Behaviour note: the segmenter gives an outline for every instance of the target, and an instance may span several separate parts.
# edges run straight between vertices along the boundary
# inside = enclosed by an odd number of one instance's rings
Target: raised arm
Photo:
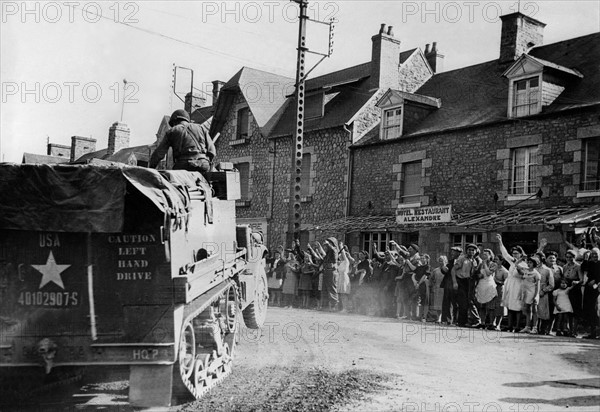
[[[514,264],[515,260],[508,252],[502,241],[502,238],[500,234],[497,234],[496,237],[497,240],[499,245],[500,251],[504,259],[510,264]]]
[[[544,250],[548,243],[547,239],[546,238],[542,238],[538,247],[537,252],[538,253],[543,253]]]

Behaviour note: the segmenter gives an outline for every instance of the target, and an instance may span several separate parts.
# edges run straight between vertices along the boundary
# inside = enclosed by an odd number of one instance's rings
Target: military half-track
[[[184,171],[157,171],[144,168],[89,165],[28,165],[0,164],[0,370],[38,367],[41,374],[68,367],[94,365],[129,365],[129,401],[131,405],[144,407],[167,406],[187,394],[199,398],[230,373],[243,318],[249,328],[260,328],[265,319],[268,296],[264,268],[265,248],[255,240],[248,227],[235,224],[235,200],[239,198],[239,174],[232,170],[202,174]]]

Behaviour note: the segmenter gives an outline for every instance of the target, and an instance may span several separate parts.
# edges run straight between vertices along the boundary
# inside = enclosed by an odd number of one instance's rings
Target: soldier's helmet
[[[184,120],[190,122],[190,118],[188,112],[182,109],[179,109],[174,111],[170,118],[169,122],[169,126],[174,127],[179,121]]]

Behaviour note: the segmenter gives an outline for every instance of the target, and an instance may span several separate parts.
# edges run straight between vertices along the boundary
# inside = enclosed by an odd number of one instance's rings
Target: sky
[[[298,27],[298,5],[290,1],[108,1],[33,2],[1,1],[0,42],[0,81],[2,88],[0,108],[0,161],[21,162],[24,152],[46,154],[46,142],[69,145],[73,135],[96,138],[98,150],[106,147],[109,126],[122,119],[131,129],[130,146],[152,144],[163,116],[184,106],[174,93],[173,80],[174,67],[178,66],[176,91],[180,96],[190,89],[190,68],[193,72],[195,89],[206,93],[208,105],[213,80],[227,81],[244,66],[295,78]],[[392,1],[310,1],[308,7],[309,18],[325,21],[335,18],[333,53],[315,68],[309,78],[371,60],[371,36],[377,34],[382,23],[392,26],[396,38],[402,41],[402,51],[418,47],[424,50],[425,44],[435,42],[443,55],[445,72],[498,58],[501,23],[498,16],[520,10],[525,14],[545,23],[544,45],[600,31],[600,2],[575,0],[561,1]],[[328,43],[328,27],[309,21],[307,39],[310,50],[326,52]],[[306,62],[309,69],[321,58],[311,54]]]

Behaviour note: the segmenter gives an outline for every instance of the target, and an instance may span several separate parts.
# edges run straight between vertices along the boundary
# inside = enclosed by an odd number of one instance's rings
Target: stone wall
[[[398,82],[396,89],[404,92],[413,93],[423,85],[428,80],[433,76],[432,72],[423,54],[419,50],[401,65],[398,71]]]
[[[263,136],[253,116],[250,117],[249,138],[245,143],[236,142],[237,111],[246,104],[240,92],[235,100],[227,117],[220,136],[215,145],[217,152],[217,161],[250,162],[250,179],[249,190],[251,198],[244,206],[236,208],[237,218],[271,218],[271,197],[273,161],[272,144],[267,138]]]
[[[72,136],[71,139],[70,161],[74,161],[78,159],[85,154],[93,152],[96,150],[96,139],[79,136]]]
[[[591,110],[544,116],[529,122],[516,121],[434,135],[401,139],[353,149],[354,163],[352,179],[350,214],[360,214],[368,202],[372,202],[372,213],[394,213],[394,200],[397,192],[398,172],[394,166],[404,154],[424,151],[427,162],[432,162],[429,171],[423,175],[424,189],[423,196],[428,198],[431,205],[434,196],[438,204],[451,204],[454,211],[479,211],[515,205],[519,200],[508,200],[508,186],[510,179],[510,150],[519,144],[538,144],[541,155],[540,178],[539,183],[544,195],[540,199],[534,198],[522,205],[548,207],[600,202],[600,197],[577,197],[582,171],[581,156],[582,139],[600,135],[599,119],[595,110]],[[499,195],[498,204],[493,201],[495,192]]]
[[[347,148],[350,142],[350,134],[341,127],[305,133],[304,138],[304,146],[311,149],[313,163],[312,196],[310,201],[302,202],[301,207],[301,224],[305,225],[309,224],[316,225],[344,217],[346,212],[348,156],[349,152]],[[292,168],[292,137],[274,139],[275,163],[273,214],[270,245],[290,244],[292,236],[290,225],[291,215],[290,179]]]

